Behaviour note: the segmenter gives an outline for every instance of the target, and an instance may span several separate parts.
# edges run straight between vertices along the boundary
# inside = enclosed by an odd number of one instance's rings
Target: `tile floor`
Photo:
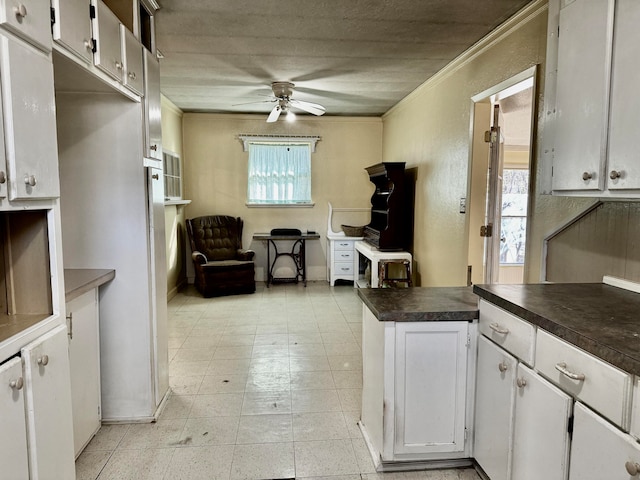
[[[369,454],[356,423],[360,413],[362,380],[361,339],[361,303],[351,286],[330,287],[324,282],[310,282],[306,288],[301,285],[275,285],[268,289],[260,285],[256,294],[205,299],[190,288],[169,301],[169,329],[170,385],[172,392],[158,421],[154,424],[104,425],[76,462],[78,480],[168,479],[242,480],[308,478],[340,480],[384,479],[474,480],[479,478],[472,469],[444,470],[387,474],[376,474]]]

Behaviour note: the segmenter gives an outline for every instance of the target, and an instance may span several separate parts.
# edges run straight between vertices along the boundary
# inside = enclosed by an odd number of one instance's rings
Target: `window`
[[[311,147],[310,143],[290,142],[251,142],[248,146],[249,153],[247,203],[251,204],[274,205],[288,205],[311,204]]]
[[[503,174],[501,229],[500,264],[524,264],[525,253],[526,227],[529,175],[529,169],[510,169],[504,168]]]
[[[165,199],[168,200],[178,200],[182,199],[182,190],[181,167],[180,157],[176,154],[163,150],[164,181]]]

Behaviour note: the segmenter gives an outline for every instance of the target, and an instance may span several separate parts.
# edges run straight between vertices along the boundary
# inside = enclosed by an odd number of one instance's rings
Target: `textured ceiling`
[[[161,91],[183,111],[238,113],[268,113],[274,104],[269,101],[271,81],[290,81],[295,83],[294,99],[318,103],[326,107],[327,115],[381,115],[460,54],[532,0],[164,0],[156,16],[156,32],[157,46],[164,56],[161,63]]]

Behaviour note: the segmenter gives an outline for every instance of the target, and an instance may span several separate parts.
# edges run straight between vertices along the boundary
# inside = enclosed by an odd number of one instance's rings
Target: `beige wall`
[[[230,115],[186,113],[183,118],[184,136],[184,195],[193,201],[186,209],[187,218],[210,214],[224,214],[242,217],[245,222],[243,245],[256,251],[257,280],[263,280],[266,261],[266,251],[263,244],[252,241],[253,232],[266,232],[275,227],[287,227],[318,231],[322,240],[307,242],[307,275],[310,280],[326,279],[326,240],[328,201],[338,208],[351,207],[370,208],[370,199],[373,189],[364,168],[381,161],[382,143],[382,122],[381,118],[325,117],[298,116],[298,120],[292,124],[281,121],[273,124],[266,124],[266,115]],[[238,134],[250,134],[317,135],[321,137],[312,156],[312,196],[315,206],[308,208],[250,208],[246,206],[247,170],[248,152],[244,152]],[[354,219],[351,224],[362,224],[362,219]],[[350,223],[350,219],[345,217],[343,223]]]
[[[186,244],[186,235],[184,225],[184,206],[178,205],[166,205],[165,210],[165,218],[167,265],[167,282],[168,298],[173,297],[181,285],[186,279],[186,263],[185,258]],[[162,117],[163,149],[179,155],[182,159],[183,148],[182,141],[182,111],[162,95],[162,109],[161,113]]]
[[[467,216],[459,213],[459,199],[467,196],[467,177],[469,170],[472,97],[483,92],[533,66],[538,64],[538,101],[542,102],[547,18],[545,1],[534,3],[528,10],[525,18],[520,17],[516,25],[512,21],[466,55],[415,91],[384,116],[383,161],[406,161],[409,166],[418,167],[418,179],[416,189],[416,205],[414,255],[419,282],[424,286],[465,285],[467,276],[468,227]],[[540,279],[541,254],[543,237],[590,202],[586,200],[543,196],[537,193],[542,190],[541,165],[534,166],[537,182],[533,203],[525,281],[537,283]]]

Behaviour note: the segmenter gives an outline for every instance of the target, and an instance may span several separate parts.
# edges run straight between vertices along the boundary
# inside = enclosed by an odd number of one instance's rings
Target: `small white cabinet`
[[[143,61],[142,46],[138,40],[122,23],[120,26],[121,33],[122,51],[124,54],[124,68],[123,77],[124,85],[139,95],[144,95]]]
[[[492,480],[506,480],[510,478],[511,463],[513,420],[514,411],[517,359],[481,335],[478,341],[475,414],[474,458]]]
[[[570,442],[568,428],[572,410],[572,398],[534,372],[523,364],[519,364],[517,369],[515,410],[513,440],[512,480],[566,480],[568,472],[568,458]]]
[[[633,438],[617,429],[599,416],[580,403],[576,403],[574,411],[574,425],[571,454],[570,480],[585,480],[624,479],[637,478],[640,473],[640,444]]]
[[[327,279],[330,283],[330,286],[334,286],[337,279],[341,280],[354,281],[354,273],[355,241],[361,240],[361,237],[349,237],[337,235],[327,235]]]
[[[29,461],[31,479],[71,479],[75,478],[75,470],[73,446],[73,430],[71,406],[71,395],[67,330],[62,324],[21,349],[21,355],[23,364],[26,401],[26,414],[28,429]]]
[[[52,43],[50,24],[50,6],[48,1],[36,0],[2,0],[0,3],[0,25],[25,40],[45,51],[50,51]]]
[[[21,358],[15,357],[0,365],[0,424],[0,464],[2,468],[3,474],[11,473],[11,480],[29,480],[27,439],[24,398],[24,379],[22,371]]]
[[[0,34],[0,69],[2,73],[1,87],[7,173],[10,200],[59,197],[59,183],[57,157],[56,116],[54,93],[53,66],[49,57],[20,42]]]
[[[73,418],[74,448],[75,456],[79,455],[101,426],[99,325],[98,296],[98,289],[92,289],[66,304],[67,319],[69,324],[69,351]]]
[[[120,33],[120,22],[117,16],[100,0],[91,0],[95,10],[95,17],[92,21],[93,31],[97,44],[94,56],[94,62],[95,66],[119,82],[123,82],[124,62],[122,51]]]
[[[90,3],[86,0],[51,0],[52,6],[53,23],[52,27],[53,39],[58,43],[64,47],[82,61],[88,64],[92,63],[93,59],[93,48],[94,44],[91,33]]]

